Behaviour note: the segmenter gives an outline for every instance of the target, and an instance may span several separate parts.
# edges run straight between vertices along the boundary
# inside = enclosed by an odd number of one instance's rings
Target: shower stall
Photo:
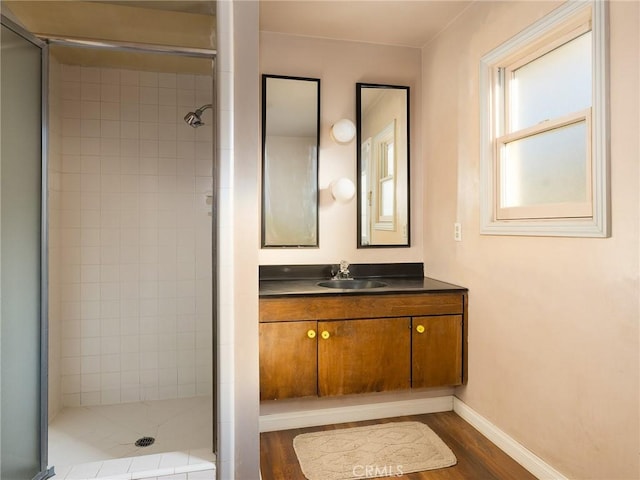
[[[2,30],[1,80],[0,225],[1,346],[0,351],[0,477],[7,480],[43,479],[54,476],[69,480],[96,478],[215,478],[216,346],[215,252],[216,246],[215,127],[214,2],[25,2],[5,0],[0,3]]]
[[[49,221],[49,461],[61,478],[95,478],[133,473],[140,478],[199,471],[213,473],[213,282],[213,184],[214,132],[213,95],[214,59],[211,52],[155,52],[138,45],[104,45],[94,50],[67,40],[50,38],[48,139]]]

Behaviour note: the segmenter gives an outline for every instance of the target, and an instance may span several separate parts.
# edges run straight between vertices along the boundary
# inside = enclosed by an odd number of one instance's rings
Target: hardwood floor
[[[376,420],[262,433],[260,437],[261,445],[261,472],[263,480],[306,480],[299,466],[293,446],[293,439],[298,434],[324,430],[354,427],[394,421],[420,421],[429,426],[451,449],[459,460],[455,466],[437,470],[407,474],[397,478],[416,480],[534,480],[535,477],[508,456],[452,411],[441,413],[407,416]]]

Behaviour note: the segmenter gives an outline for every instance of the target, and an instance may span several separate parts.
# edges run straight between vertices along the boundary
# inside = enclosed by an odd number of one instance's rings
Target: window
[[[482,58],[481,62],[482,134],[482,192],[481,232],[487,234],[577,236],[609,236],[608,215],[606,85],[606,2],[569,2]]]

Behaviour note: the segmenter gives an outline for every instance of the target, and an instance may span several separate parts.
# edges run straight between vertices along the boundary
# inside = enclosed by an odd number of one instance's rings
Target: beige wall
[[[234,251],[236,332],[235,419],[237,425],[235,471],[237,479],[254,478],[259,468],[258,397],[259,388],[258,371],[258,308],[257,255],[256,248],[259,237],[259,225],[256,207],[259,203],[258,183],[259,173],[258,153],[260,148],[258,82],[258,5],[254,2],[234,1],[235,65],[234,88],[239,94],[234,105],[235,113],[234,138]],[[250,60],[245,65],[240,62],[240,57],[243,61]]]
[[[259,477],[259,438],[258,427],[259,405],[258,353],[258,296],[259,200],[258,179],[260,165],[259,94],[258,22],[259,6],[257,1],[217,2],[219,54],[217,58],[218,101],[217,170],[219,202],[217,250],[218,354],[218,449],[217,476],[221,479],[250,479]]]
[[[421,101],[421,67],[420,50],[415,48],[385,46],[261,32],[260,37],[260,73],[320,78],[321,104],[319,171],[320,202],[319,217],[319,249],[260,249],[260,264],[294,264],[337,263],[343,258],[352,263],[399,262],[422,261],[422,208],[421,119],[419,114]],[[356,249],[356,230],[357,211],[355,199],[346,204],[335,202],[327,189],[332,181],[342,177],[356,181],[356,141],[341,146],[331,140],[329,132],[332,124],[342,118],[348,118],[355,122],[356,82],[409,85],[411,101],[411,208],[411,248],[379,249]]]
[[[611,176],[613,235],[608,239],[483,236],[479,235],[479,125],[478,70],[480,57],[553,9],[559,3],[541,2],[476,2],[423,50],[423,121],[425,174],[424,245],[425,268],[433,276],[469,287],[469,383],[456,393],[466,403],[570,479],[638,479],[639,399],[639,344],[638,339],[639,299],[639,148],[638,85],[639,61],[639,2],[611,2]],[[453,222],[462,222],[462,243],[452,241]]]

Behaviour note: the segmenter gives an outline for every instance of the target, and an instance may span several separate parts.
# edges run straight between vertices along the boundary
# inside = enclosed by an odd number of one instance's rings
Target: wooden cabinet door
[[[412,388],[459,385],[462,383],[462,315],[444,315],[440,316],[412,317]]]
[[[384,319],[365,319],[338,321],[318,321],[318,395],[339,395],[405,389],[410,389],[410,317]]]
[[[260,323],[259,330],[260,400],[270,400],[317,395],[317,344],[316,333],[317,321],[305,321],[303,322],[284,322]]]

